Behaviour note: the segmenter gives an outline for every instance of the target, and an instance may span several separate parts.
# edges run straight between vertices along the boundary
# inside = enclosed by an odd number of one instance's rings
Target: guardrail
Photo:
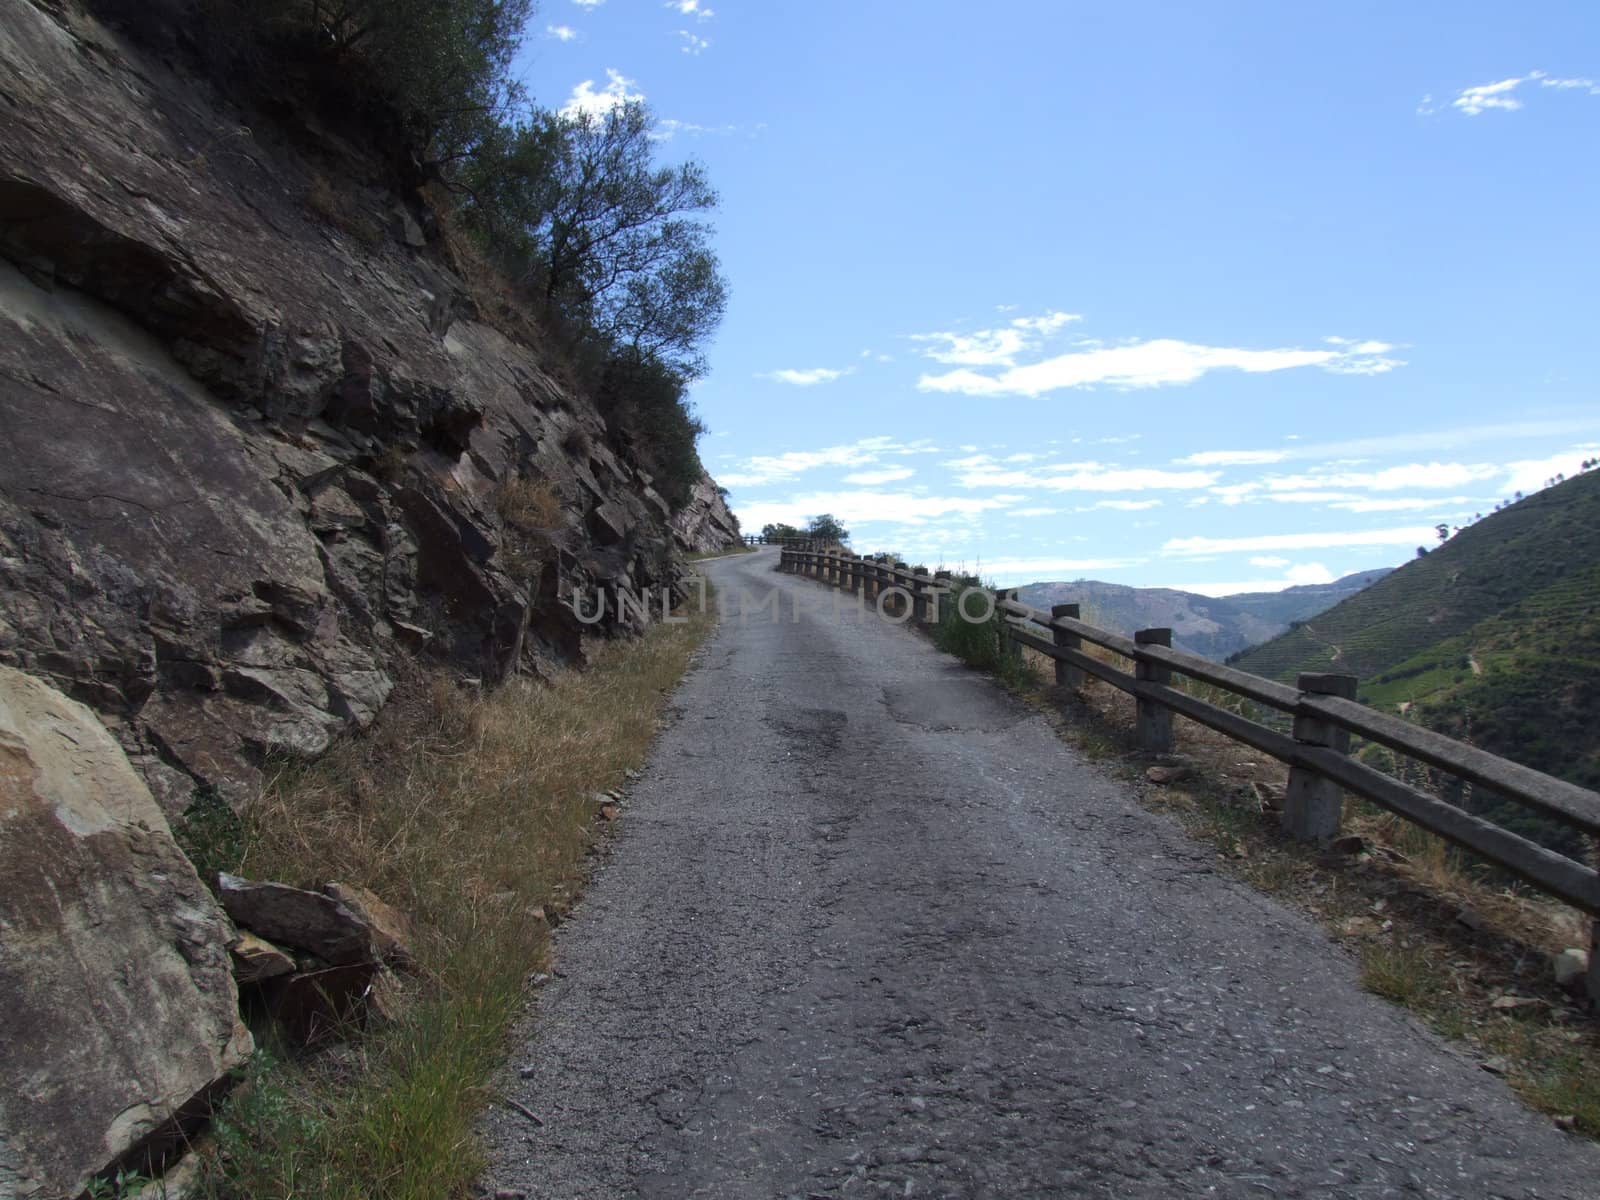
[[[1356,794],[1476,854],[1593,917],[1600,917],[1600,872],[1379,771],[1348,755],[1354,734],[1559,821],[1591,837],[1600,836],[1600,795],[1357,703],[1355,675],[1302,673],[1292,687],[1171,648],[1171,629],[1140,629],[1131,639],[1082,622],[1078,604],[1057,605],[1048,613],[1019,602],[1014,589],[995,592],[973,586],[954,592],[949,571],[932,572],[889,560],[787,546],[780,556],[779,570],[805,575],[858,594],[880,612],[932,625],[947,599],[964,619],[989,620],[996,616],[1000,652],[1018,654],[1025,645],[1054,660],[1056,684],[1075,690],[1091,675],[1136,698],[1138,743],[1143,750],[1161,754],[1173,749],[1172,715],[1180,714],[1285,763],[1291,769],[1281,820],[1286,831],[1300,841],[1324,841],[1339,833],[1345,791]],[[1200,681],[1293,719],[1292,732],[1285,733],[1171,686],[1174,674]],[[1127,671],[1084,652],[1085,642],[1131,660]],[[1600,1000],[1600,953],[1591,953],[1590,994]]]

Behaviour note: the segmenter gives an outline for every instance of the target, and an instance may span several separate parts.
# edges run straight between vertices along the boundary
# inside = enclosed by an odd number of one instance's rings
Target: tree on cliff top
[[[529,291],[540,297],[548,315],[580,324],[617,350],[667,364],[687,380],[703,372],[700,348],[722,318],[726,286],[708,244],[710,228],[699,216],[713,208],[718,200],[698,162],[659,167],[653,160],[650,116],[644,106],[633,101],[600,114],[565,115],[536,111],[518,126],[500,125],[489,134],[458,175],[465,219],[487,243],[511,254]]]

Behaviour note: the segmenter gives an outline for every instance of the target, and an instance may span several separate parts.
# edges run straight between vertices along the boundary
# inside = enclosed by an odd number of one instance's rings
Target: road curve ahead
[[[1393,1008],[1357,988],[1355,964],[1308,921],[1211,869],[1213,857],[1060,742],[1044,721],[907,630],[826,609],[831,593],[815,582],[775,574],[775,551],[707,564],[730,610],[675,699],[676,717],[630,797],[616,845],[575,916],[557,934],[558,977],[534,1004],[502,1088],[540,1121],[503,1107],[489,1117],[490,1185],[552,1200],[833,1197],[1600,1197],[1600,1152],[1525,1109],[1507,1088]],[[755,603],[775,587],[783,611],[737,615],[741,590]],[[825,608],[793,620],[795,600]]]

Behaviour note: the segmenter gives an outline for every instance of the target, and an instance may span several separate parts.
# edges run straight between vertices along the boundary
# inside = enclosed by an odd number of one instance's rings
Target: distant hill
[[[1390,573],[1390,567],[1350,575],[1331,583],[1296,586],[1279,592],[1243,593],[1218,598],[1166,588],[1138,588],[1091,580],[1034,583],[1018,589],[1023,603],[1046,609],[1057,603],[1080,603],[1085,621],[1127,636],[1142,628],[1172,627],[1175,647],[1216,660],[1282,634],[1294,622],[1315,616]]]
[[[1271,642],[1239,655],[1232,661],[1246,671],[1291,681],[1299,671],[1334,670],[1357,674],[1361,700],[1524,764],[1590,788],[1600,788],[1600,471],[1592,471],[1534,494],[1463,530],[1442,546]],[[1577,838],[1489,798],[1467,804],[1570,852],[1582,852]]]

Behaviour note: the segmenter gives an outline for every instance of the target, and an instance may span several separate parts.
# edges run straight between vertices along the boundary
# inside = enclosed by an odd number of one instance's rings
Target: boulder
[[[237,1018],[237,998],[227,948],[232,934],[221,912],[172,838],[165,817],[117,743],[89,709],[23,672],[0,666],[0,861],[6,865],[0,901],[0,1149],[0,1196],[76,1196],[95,1174],[148,1152],[158,1156],[203,1110],[229,1071],[247,1059],[253,1044]]]
[[[332,896],[275,882],[254,882],[222,872],[218,878],[218,895],[226,912],[239,926],[274,942],[307,952],[329,964],[340,965],[374,961],[377,957],[372,927],[361,917]]]
[[[263,939],[244,931],[230,948],[236,983],[242,986],[254,984],[293,973],[297,967],[292,956]]]
[[[371,931],[373,946],[384,961],[397,965],[409,965],[413,960],[411,945],[414,939],[414,929],[409,917],[385,902],[367,888],[335,882],[322,887],[322,892],[342,904],[366,923]]]

